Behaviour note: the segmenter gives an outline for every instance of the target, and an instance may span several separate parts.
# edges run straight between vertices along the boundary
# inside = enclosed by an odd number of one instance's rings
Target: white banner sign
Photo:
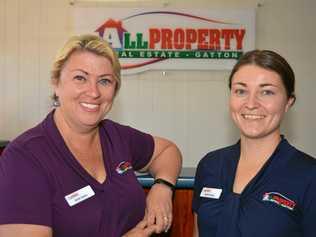
[[[118,53],[124,74],[136,73],[151,69],[166,70],[206,70],[231,69],[234,64],[243,52],[254,49],[255,35],[255,10],[218,11],[204,10],[138,9],[122,8],[118,9],[97,7],[99,8],[74,6],[74,16],[75,32],[79,34],[84,33],[93,33],[99,35],[109,42]]]

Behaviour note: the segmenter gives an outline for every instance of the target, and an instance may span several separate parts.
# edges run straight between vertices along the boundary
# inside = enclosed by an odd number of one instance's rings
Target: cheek
[[[229,100],[229,113],[232,120],[236,125],[238,120],[237,116],[239,115],[237,115],[239,110],[237,107],[239,106],[237,105],[235,100]]]
[[[115,87],[112,88],[111,86],[110,88],[108,88],[105,90],[104,90],[103,94],[105,99],[109,101],[112,101],[114,99],[115,95]]]
[[[57,94],[60,98],[64,98],[71,97],[72,93],[73,93],[72,91],[67,89],[67,87],[61,86],[59,86],[56,92],[59,94]]]
[[[79,84],[79,85],[69,80],[60,83],[60,89],[65,96],[72,96],[78,94],[80,94],[87,90],[85,86]]]
[[[240,106],[240,102],[233,98],[230,98],[229,101],[229,109],[231,113],[236,112],[238,111],[241,105]]]
[[[272,114],[278,114],[283,115],[285,113],[286,109],[286,103],[283,101],[275,101],[274,103],[270,103],[266,105],[266,109]]]
[[[65,92],[66,88],[64,81],[61,79],[59,79],[58,83],[54,85],[54,88],[56,95],[60,97],[64,95],[65,94],[64,90]]]

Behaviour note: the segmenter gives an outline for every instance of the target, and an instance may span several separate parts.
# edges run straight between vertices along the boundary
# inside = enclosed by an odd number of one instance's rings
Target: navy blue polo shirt
[[[200,162],[197,169],[194,188],[193,209],[198,218],[199,237],[316,237],[316,160],[313,158],[291,146],[286,139],[282,138],[281,142],[269,159],[255,177],[250,181],[240,195],[233,192],[233,184],[240,153],[240,143],[218,150],[208,153]]]

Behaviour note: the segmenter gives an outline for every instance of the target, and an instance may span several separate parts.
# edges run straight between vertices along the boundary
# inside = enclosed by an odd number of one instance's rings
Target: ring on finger
[[[169,218],[167,216],[166,218],[164,217],[166,228],[165,227],[165,232],[168,232],[171,226],[171,223]]]

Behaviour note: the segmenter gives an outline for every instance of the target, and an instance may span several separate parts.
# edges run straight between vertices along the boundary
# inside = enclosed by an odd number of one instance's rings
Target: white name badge
[[[214,188],[212,188],[204,187],[201,192],[200,195],[200,197],[210,198],[215,199],[219,199],[222,192],[222,189]]]
[[[90,185],[87,186],[82,188],[76,191],[65,196],[65,198],[69,206],[73,206],[95,195],[94,191],[93,190]]]

